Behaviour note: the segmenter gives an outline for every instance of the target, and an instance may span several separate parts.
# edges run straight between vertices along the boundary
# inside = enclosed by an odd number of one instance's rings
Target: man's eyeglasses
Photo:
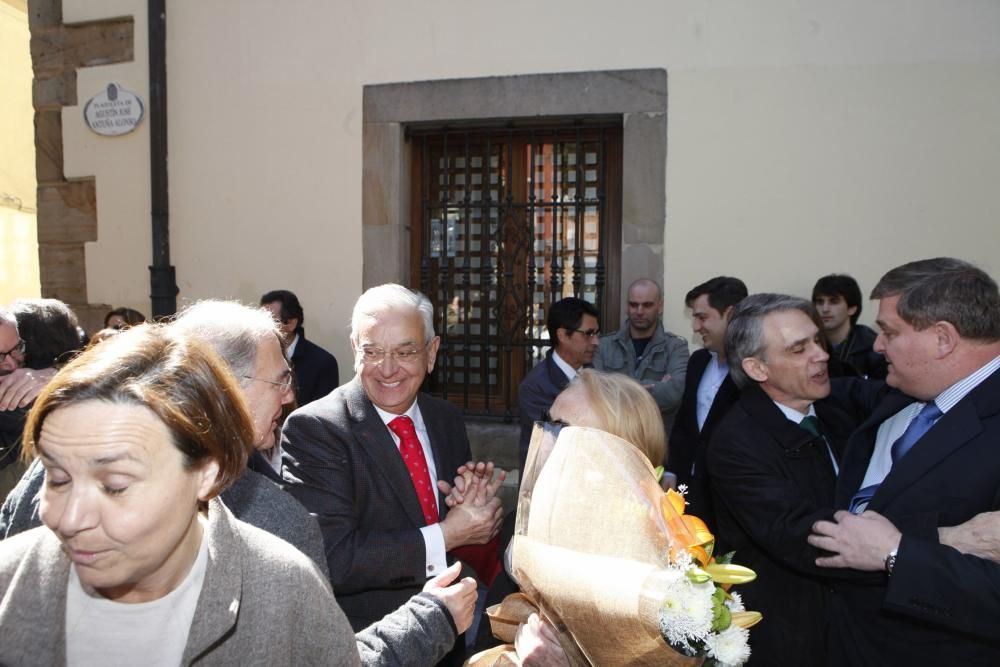
[[[281,375],[282,379],[277,381],[273,381],[261,378],[250,376],[242,376],[246,379],[257,380],[271,385],[277,388],[280,393],[284,394],[292,389],[294,379],[291,368],[289,368]]]
[[[571,331],[583,334],[586,338],[591,339],[596,338],[600,336],[600,329],[589,329],[585,330],[577,329],[572,329]]]
[[[20,338],[15,346],[4,352],[0,352],[0,363],[3,363],[9,355],[17,359],[22,358],[26,350],[26,342]]]
[[[357,350],[357,354],[365,365],[373,366],[377,366],[383,363],[387,357],[391,357],[398,363],[407,365],[420,362],[420,357],[430,344],[430,341],[421,347],[411,346],[391,351],[387,351],[381,348],[372,346],[363,346]]]

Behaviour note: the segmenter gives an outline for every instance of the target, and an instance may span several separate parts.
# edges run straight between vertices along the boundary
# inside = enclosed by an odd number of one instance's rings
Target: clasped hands
[[[503,519],[503,509],[500,499],[495,496],[507,475],[503,470],[495,469],[492,462],[470,462],[458,467],[453,485],[443,480],[437,482],[438,487],[445,496],[446,505],[450,508],[441,525],[447,551],[462,545],[486,544],[499,532]]]
[[[447,550],[470,544],[486,544],[498,532],[503,516],[502,507],[496,493],[505,478],[505,474],[501,469],[495,476],[493,463],[467,462],[456,471],[454,486],[443,481],[437,483],[439,488],[446,497],[446,503],[450,510],[440,525]],[[477,594],[477,582],[469,576],[458,580],[462,565],[456,562],[438,576],[428,580],[423,590],[443,602],[453,618],[458,634],[465,632],[471,625]]]

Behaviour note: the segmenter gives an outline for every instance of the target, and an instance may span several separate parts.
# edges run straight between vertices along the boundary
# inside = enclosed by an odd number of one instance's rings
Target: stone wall
[[[88,331],[99,329],[109,305],[88,303],[84,243],[97,240],[97,191],[95,178],[66,179],[63,168],[62,107],[77,105],[76,68],[131,61],[133,57],[133,21],[131,17],[69,25],[62,23],[62,0],[31,0],[28,7],[34,77],[33,96],[36,156],[39,262],[42,297],[61,299],[73,308]]]

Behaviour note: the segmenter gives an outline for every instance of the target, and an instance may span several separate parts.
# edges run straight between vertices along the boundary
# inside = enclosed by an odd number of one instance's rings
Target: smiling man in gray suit
[[[444,570],[457,547],[486,544],[497,532],[503,513],[497,498],[478,508],[467,502],[449,510],[434,481],[454,477],[459,467],[470,460],[470,448],[460,411],[449,403],[418,392],[426,376],[433,370],[440,340],[433,332],[433,306],[425,295],[391,283],[370,289],[360,297],[353,311],[351,341],[355,356],[356,377],[327,396],[295,411],[288,419],[282,433],[286,487],[317,518],[322,529],[331,579],[337,599],[356,631],[400,606],[423,586],[426,580]]]

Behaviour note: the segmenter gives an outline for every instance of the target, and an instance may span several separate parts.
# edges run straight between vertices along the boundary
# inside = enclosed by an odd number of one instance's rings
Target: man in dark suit
[[[318,519],[323,534],[331,580],[337,599],[356,631],[384,616],[421,590],[426,580],[444,570],[453,551],[464,545],[486,544],[497,532],[503,514],[497,497],[481,506],[466,502],[449,510],[435,484],[436,479],[451,479],[471,457],[461,412],[449,403],[418,392],[426,375],[433,370],[440,340],[433,334],[433,306],[425,296],[398,285],[383,285],[364,292],[353,311],[351,343],[356,355],[356,377],[327,396],[292,412],[282,430],[286,489]]]
[[[685,297],[685,303],[692,312],[692,328],[694,333],[701,336],[704,347],[691,355],[686,372],[684,391],[674,424],[668,439],[668,470],[676,475],[679,483],[689,487],[688,497],[692,511],[713,526],[710,491],[700,483],[696,470],[704,465],[704,453],[715,427],[739,397],[739,390],[730,378],[724,345],[725,333],[733,307],[747,296],[747,289],[742,280],[719,275],[691,289]]]
[[[766,620],[751,632],[752,664],[775,666],[786,665],[821,664],[825,648],[825,587],[819,576],[824,571],[813,562],[820,553],[806,542],[815,521],[830,517],[839,455],[858,419],[825,400],[830,392],[827,354],[816,312],[807,300],[779,294],[754,294],[735,305],[726,333],[726,355],[733,380],[743,393],[714,431],[702,474],[707,474],[714,500],[716,551],[735,550],[738,562],[757,571],[757,579],[739,589],[748,607],[761,612]]]
[[[304,312],[296,295],[288,290],[273,290],[261,296],[260,304],[271,312],[280,323],[287,341],[286,354],[292,365],[295,377],[295,396],[299,406],[305,405],[326,395],[339,385],[339,371],[337,362],[334,356],[319,346],[306,339],[304,331]]]
[[[533,426],[551,406],[557,396],[568,384],[580,368],[591,363],[598,346],[600,333],[599,314],[595,306],[585,300],[573,297],[567,297],[556,302],[550,307],[546,324],[552,346],[545,358],[534,367],[524,378],[518,388],[519,415],[521,430],[519,445],[520,470],[524,469]]]
[[[1000,647],[995,624],[985,623],[971,611],[995,608],[1000,601],[1000,564],[962,555],[939,543],[939,527],[954,526],[1000,506],[1000,309],[998,286],[986,273],[960,260],[942,258],[912,262],[888,271],[871,293],[879,302],[878,322],[881,332],[873,347],[889,361],[888,383],[891,387],[850,440],[842,464],[836,495],[836,520],[817,522],[810,543],[834,554],[817,560],[820,565],[881,572],[874,584],[837,584],[830,602],[830,660],[837,665],[1000,664]]]

